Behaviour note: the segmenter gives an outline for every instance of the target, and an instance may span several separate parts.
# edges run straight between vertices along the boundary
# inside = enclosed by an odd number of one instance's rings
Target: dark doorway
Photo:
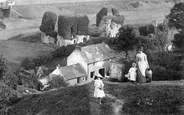
[[[91,71],[93,72],[90,72],[90,78],[93,78],[94,76],[95,71]]]
[[[105,68],[101,68],[100,70],[99,68],[99,74],[100,72],[101,76],[105,77]]]

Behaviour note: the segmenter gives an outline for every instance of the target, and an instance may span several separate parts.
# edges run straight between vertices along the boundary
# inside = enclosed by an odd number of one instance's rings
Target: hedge
[[[43,15],[42,22],[41,21],[40,31],[45,32],[49,32],[54,30],[55,29],[55,25],[57,20],[57,15],[55,13],[51,12],[47,11],[49,12],[45,12]]]
[[[98,28],[101,21],[103,16],[107,16],[108,10],[109,9],[104,7],[97,13],[96,18],[96,25]]]
[[[120,15],[119,11],[117,10],[119,9],[112,8],[111,10],[113,15],[118,16],[116,15]]]

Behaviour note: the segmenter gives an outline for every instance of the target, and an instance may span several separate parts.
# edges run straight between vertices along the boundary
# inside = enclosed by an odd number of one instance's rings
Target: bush
[[[43,55],[42,57],[42,55],[37,57],[37,58],[32,60],[35,65],[35,66],[39,66],[43,65],[52,60],[52,55],[50,54],[46,55]]]
[[[119,9],[112,8],[111,10],[113,15],[120,15],[119,11],[117,10]]]
[[[25,58],[21,63],[20,67],[22,67],[26,70],[33,69],[35,68],[35,63],[29,59],[27,58]]]
[[[101,21],[103,16],[107,16],[108,10],[108,9],[104,7],[105,8],[103,8],[97,13],[96,18],[96,25],[98,28]]]
[[[58,88],[56,89],[63,87],[65,87],[69,85],[64,79],[62,76],[53,75],[52,78],[51,82],[50,80],[48,84],[51,86],[48,88],[52,88],[50,89],[54,88]]]
[[[178,71],[170,69],[166,69],[165,67],[160,66],[156,66],[152,68],[153,74],[153,75],[152,79],[156,81],[162,80],[160,81],[165,80],[181,80],[183,78],[181,73]]]
[[[88,35],[88,28],[89,22],[90,22],[88,17],[85,15],[83,16],[77,16],[77,35]]]
[[[38,80],[37,76],[35,75],[20,75],[18,76],[20,81],[23,86],[34,89],[40,90],[42,86],[41,84]]]
[[[179,48],[182,48],[184,44],[184,33],[179,33],[174,35],[174,40],[172,41],[175,46]]]
[[[150,64],[155,66],[155,65],[163,67],[167,69],[168,70],[180,71],[181,67],[180,64],[182,60],[182,57],[177,56],[175,53],[169,52],[159,52],[157,53],[147,53],[147,56]]]
[[[69,16],[59,15],[58,22],[58,34],[61,36],[65,39],[70,39],[72,35],[75,37],[77,32],[77,17],[73,16]]]
[[[61,58],[65,56],[66,56],[66,47],[64,46],[62,46],[60,47],[54,51],[52,53],[52,58]]]
[[[42,21],[40,28],[40,31],[45,32],[49,32],[54,30],[55,28],[55,24],[57,19],[57,15],[55,13],[51,12],[45,12],[43,16]]]

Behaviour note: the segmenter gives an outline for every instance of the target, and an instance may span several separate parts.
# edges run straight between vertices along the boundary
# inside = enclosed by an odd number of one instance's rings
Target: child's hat
[[[94,75],[100,78],[104,78],[100,75],[102,74],[97,73],[99,74]]]

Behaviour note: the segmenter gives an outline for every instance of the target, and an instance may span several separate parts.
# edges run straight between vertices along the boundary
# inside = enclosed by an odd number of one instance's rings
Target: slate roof
[[[60,69],[59,69],[61,73],[67,81],[68,80],[69,80],[81,77],[87,76],[86,72],[85,71],[81,66],[79,63],[77,64],[76,64],[68,66],[60,67]]]
[[[80,48],[80,52],[82,56],[87,63],[92,63],[105,60],[108,59],[110,59],[115,58],[114,51],[111,49],[110,49],[108,45],[104,43],[99,43],[101,44],[97,44],[85,46]]]

